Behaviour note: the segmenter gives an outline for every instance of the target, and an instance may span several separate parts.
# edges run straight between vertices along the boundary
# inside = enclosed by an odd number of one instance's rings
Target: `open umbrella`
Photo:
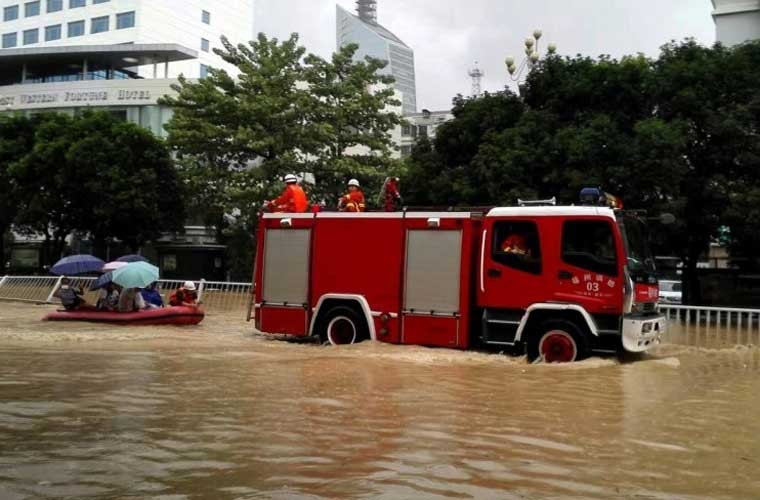
[[[132,254],[130,255],[125,255],[115,260],[118,262],[125,262],[129,263],[136,262],[148,262],[148,260],[144,257],[140,255]]]
[[[102,271],[105,272],[110,272],[125,266],[128,265],[128,262],[117,261],[113,261],[108,263],[103,266]]]
[[[125,288],[142,288],[146,287],[159,279],[159,268],[146,262],[133,262],[112,272],[112,281],[117,284]]]
[[[97,280],[93,281],[92,286],[91,284],[90,290],[98,290],[105,287],[107,285],[112,282],[112,272],[107,272],[100,276]]]
[[[80,255],[73,255],[62,259],[55,263],[50,270],[51,274],[62,275],[75,275],[100,271],[106,262],[92,255],[82,254]]]

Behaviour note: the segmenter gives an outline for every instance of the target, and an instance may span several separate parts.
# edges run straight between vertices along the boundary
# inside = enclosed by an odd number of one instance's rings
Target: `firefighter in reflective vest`
[[[366,208],[365,199],[364,195],[360,188],[360,182],[356,179],[351,179],[348,183],[348,193],[339,199],[338,207],[341,211],[348,212],[365,212]]]
[[[292,174],[288,174],[285,178],[286,187],[280,197],[267,203],[268,208],[273,212],[302,213],[306,212],[308,207],[308,201],[305,193],[298,183],[297,177]]]

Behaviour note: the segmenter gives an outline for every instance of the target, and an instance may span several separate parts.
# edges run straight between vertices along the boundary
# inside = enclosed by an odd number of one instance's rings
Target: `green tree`
[[[362,61],[355,61],[354,57],[359,47],[354,43],[340,48],[329,61],[315,55],[306,56],[304,74],[312,101],[309,118],[319,145],[310,169],[315,177],[315,184],[312,190],[316,197],[331,202],[345,190],[345,183],[350,177],[358,178],[369,189],[379,188],[383,178],[392,164],[391,155],[393,144],[390,131],[401,124],[401,116],[393,110],[401,105],[392,86],[394,77],[382,73],[388,62],[369,57]]]
[[[22,116],[12,116],[0,115],[0,271],[4,271],[7,256],[6,237],[17,214],[20,200],[18,186],[11,173],[12,166],[23,158],[32,147],[34,135],[34,125],[33,121]]]
[[[178,179],[166,146],[149,132],[133,124],[123,122],[106,113],[89,112],[74,116],[48,113],[37,126],[33,145],[25,156],[12,167],[12,174],[19,187],[21,201],[15,223],[22,231],[44,235],[43,256],[45,264],[50,264],[63,254],[66,237],[74,231],[92,235],[97,253],[103,256],[106,238],[119,239],[135,250],[144,243],[158,237],[162,232],[182,230],[185,212]]]

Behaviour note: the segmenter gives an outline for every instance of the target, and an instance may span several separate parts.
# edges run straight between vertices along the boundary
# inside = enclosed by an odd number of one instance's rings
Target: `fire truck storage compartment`
[[[320,315],[328,313],[333,304],[340,302],[356,308],[359,301],[365,301],[369,311],[362,310],[363,318],[369,312],[377,338],[383,342],[400,343],[400,319],[397,315],[401,308],[401,272],[403,264],[403,218],[401,213],[389,213],[340,214],[327,212],[318,214],[314,225],[310,307],[317,307],[323,298],[323,303],[319,311]]]
[[[263,288],[262,297],[262,305],[259,312],[261,331],[302,335],[308,334],[307,315],[310,245],[311,229],[267,229],[264,244]]]
[[[458,345],[461,326],[461,299],[462,247],[463,234],[461,229],[411,229],[407,231],[404,294],[403,327],[403,343],[420,345],[454,347]]]

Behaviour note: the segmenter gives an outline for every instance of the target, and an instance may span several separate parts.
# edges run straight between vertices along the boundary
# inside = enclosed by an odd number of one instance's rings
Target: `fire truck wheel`
[[[352,308],[341,306],[332,309],[327,312],[321,322],[320,335],[323,341],[333,345],[340,345],[353,344],[361,341],[367,339],[366,327],[363,320]]]
[[[584,336],[577,326],[568,321],[550,321],[542,324],[528,340],[528,360],[533,361],[540,358],[546,363],[561,363],[577,361],[587,357],[587,349]]]

